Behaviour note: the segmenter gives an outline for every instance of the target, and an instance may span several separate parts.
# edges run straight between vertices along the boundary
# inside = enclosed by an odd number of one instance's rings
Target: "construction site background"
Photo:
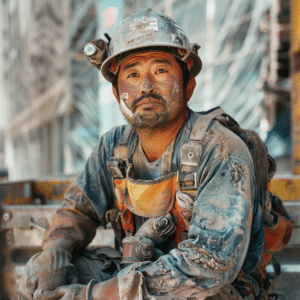
[[[102,37],[106,31],[110,36],[120,21],[136,9],[149,7],[169,15],[181,25],[192,42],[197,42],[201,47],[199,53],[203,63],[203,70],[197,78],[197,87],[188,106],[197,111],[207,110],[219,105],[245,128],[251,128],[259,132],[277,163],[277,174],[270,186],[271,192],[283,200],[292,220],[293,234],[288,246],[278,257],[281,263],[282,274],[274,280],[273,291],[279,294],[279,299],[290,300],[300,299],[300,177],[294,174],[300,174],[300,39],[300,1],[295,0],[117,0],[0,0],[0,179],[9,179],[0,185],[0,200],[4,203],[0,217],[3,242],[0,257],[3,261],[2,276],[10,299],[17,299],[17,287],[26,262],[35,253],[40,251],[43,232],[49,223],[52,213],[61,203],[64,193],[74,178],[66,175],[78,174],[84,167],[85,162],[101,135],[112,127],[126,123],[111,90],[111,84],[105,81],[98,70],[91,66],[83,53],[84,45],[95,38]],[[113,236],[111,228],[100,228],[92,245],[113,245]],[[272,267],[268,265],[267,270],[272,273]]]
[[[175,19],[185,30],[191,42],[196,42],[201,45],[199,53],[203,61],[203,70],[197,78],[197,86],[189,106],[196,111],[206,110],[219,105],[236,119],[243,127],[255,129],[269,143],[271,153],[276,157],[289,157],[291,152],[291,136],[286,131],[290,118],[289,96],[290,90],[288,47],[289,43],[289,1],[229,0],[190,0],[186,1],[172,0],[109,0],[68,0],[64,1],[52,0],[39,1],[35,0],[2,0],[0,4],[1,20],[1,63],[0,98],[1,102],[0,141],[0,166],[8,170],[10,180],[19,180],[43,176],[67,174],[76,174],[82,170],[86,160],[96,143],[100,135],[114,126],[124,124],[125,121],[111,92],[111,84],[105,81],[98,71],[89,64],[83,53],[83,46],[91,40],[103,36],[105,32],[111,34],[122,19],[136,9],[148,7],[161,11]],[[290,169],[290,159],[287,159],[283,169]],[[283,130],[281,124],[276,127],[278,120],[286,125]],[[280,24],[280,18],[284,18],[284,24]]]

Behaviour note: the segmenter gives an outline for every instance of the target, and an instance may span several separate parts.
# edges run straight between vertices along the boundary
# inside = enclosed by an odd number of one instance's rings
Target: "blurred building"
[[[125,0],[123,14],[126,18],[133,10],[149,6],[155,10],[164,12],[176,20],[183,28],[192,43],[196,42],[201,46],[199,54],[203,62],[203,70],[197,78],[197,85],[192,98],[189,103],[190,107],[196,111],[207,110],[219,105],[245,127],[261,131],[260,123],[266,114],[264,84],[268,75],[268,45],[269,37],[268,32],[261,31],[261,24],[270,10],[270,1],[248,0],[189,0],[185,1],[175,0],[155,0],[149,1]],[[118,105],[110,93],[111,86],[102,80],[100,88],[100,129],[103,133],[114,125],[124,121],[118,109]],[[104,28],[101,28],[100,33],[104,34]]]
[[[111,34],[120,21],[136,9],[147,7],[164,12],[180,23],[192,42],[197,42],[201,47],[199,53],[203,61],[203,71],[197,78],[197,87],[189,104],[196,111],[205,110],[220,105],[246,127],[259,129],[261,119],[265,112],[263,84],[266,75],[268,35],[261,31],[260,25],[270,7],[270,1],[248,0],[68,0],[1,0],[0,6],[4,23],[2,47],[4,62],[4,75],[9,105],[9,119],[6,137],[6,157],[11,179],[17,179],[54,174],[76,173],[81,171],[88,156],[97,142],[99,135],[116,125],[123,124],[125,121],[111,92],[111,85],[100,76],[98,71],[89,64],[82,52],[84,45],[91,40],[103,36],[105,32]]]
[[[291,101],[292,83],[290,71],[291,67],[290,60],[291,50],[291,10],[292,4],[290,0],[277,0],[271,2],[270,10],[266,17],[265,27],[262,28],[269,34],[268,59],[268,74],[264,89],[266,90],[265,111],[265,116],[269,130],[266,139],[270,154],[275,158],[278,158],[278,169],[282,171],[291,170],[291,163],[290,156],[292,151],[291,105]]]
[[[76,172],[81,168],[87,155],[86,148],[91,149],[98,137],[98,111],[97,98],[98,84],[97,71],[93,69],[82,55],[82,46],[89,40],[95,37],[97,27],[96,8],[92,1],[68,1],[4,0],[1,4],[1,10],[4,23],[3,33],[4,77],[9,100],[9,119],[6,138],[6,146],[7,160],[11,179],[18,179],[51,174],[71,173]]]

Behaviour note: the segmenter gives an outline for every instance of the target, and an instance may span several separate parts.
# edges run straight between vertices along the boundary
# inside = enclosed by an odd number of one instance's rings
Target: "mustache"
[[[161,95],[157,94],[147,94],[143,95],[134,100],[130,107],[132,108],[130,109],[135,109],[139,102],[140,102],[145,99],[150,98],[154,99],[159,100],[164,103],[166,103],[166,101]]]

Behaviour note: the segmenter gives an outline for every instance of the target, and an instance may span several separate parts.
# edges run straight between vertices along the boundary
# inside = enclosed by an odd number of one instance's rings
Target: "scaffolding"
[[[213,107],[220,106],[228,113],[232,115],[243,127],[250,128],[260,131],[260,123],[264,113],[264,105],[265,95],[263,87],[267,75],[268,55],[268,34],[261,30],[261,25],[270,7],[270,1],[248,0],[196,0],[180,1],[176,0],[162,1],[143,1],[131,0],[124,3],[124,17],[128,16],[133,10],[143,7],[151,7],[155,10],[167,13],[179,23],[187,34],[191,42],[196,42],[202,46],[198,53],[203,61],[203,70],[197,78],[197,85],[189,105],[195,111],[207,110]],[[117,104],[111,95],[100,106],[101,125],[100,129],[102,133],[106,131],[113,125],[121,125],[124,121],[120,113],[116,117]],[[105,82],[100,88],[100,96],[107,94],[107,88]]]
[[[10,91],[11,117],[7,142],[10,160],[9,168],[13,179],[51,174],[76,173],[82,170],[86,160],[96,143],[100,135],[114,126],[124,124],[125,120],[111,91],[111,85],[100,76],[100,72],[89,64],[82,52],[85,43],[103,36],[105,32],[111,34],[120,21],[136,9],[147,7],[163,12],[173,18],[183,27],[191,42],[196,42],[202,46],[199,53],[203,61],[203,70],[197,78],[197,86],[189,106],[197,112],[217,106],[221,106],[244,126],[258,130],[264,111],[264,97],[263,84],[266,76],[268,35],[261,30],[261,25],[270,7],[269,1],[249,0],[189,0],[185,1],[173,0],[69,0],[65,1],[51,0],[38,1],[34,0],[1,0],[6,26],[4,46],[4,55],[7,62],[4,74]],[[113,11],[115,18],[110,24],[105,17]]]
[[[99,137],[99,118],[98,95],[99,86],[98,75],[99,71],[92,66],[87,60],[83,53],[83,48],[86,43],[96,38],[98,31],[99,14],[98,12],[99,6],[96,0],[72,0],[71,5],[71,12],[69,28],[69,53],[70,57],[69,61],[70,79],[70,95],[72,100],[73,110],[70,116],[70,135],[68,139],[71,151],[72,159],[72,163],[74,171],[82,170],[85,164],[87,157],[89,156]]]

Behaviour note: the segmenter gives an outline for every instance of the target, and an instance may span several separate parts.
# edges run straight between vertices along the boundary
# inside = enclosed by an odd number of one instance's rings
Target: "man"
[[[197,114],[186,107],[196,85],[195,78],[201,69],[201,60],[197,54],[198,46],[190,44],[181,28],[171,19],[150,9],[143,9],[136,12],[121,23],[108,44],[102,40],[93,42],[86,51],[91,61],[113,85],[113,92],[129,125],[113,128],[101,138],[89,159],[85,169],[66,194],[63,207],[57,211],[44,237],[43,252],[34,256],[28,264],[20,286],[20,299],[125,299],[243,299],[240,293],[251,290],[244,299],[254,299],[252,292],[256,284],[250,275],[257,267],[262,255],[264,239],[262,220],[252,159],[247,147],[241,139],[214,119],[213,114]],[[121,267],[118,251],[105,249],[81,253],[93,238],[97,227],[106,223],[105,217],[112,222],[118,242],[123,244],[123,255]],[[250,283],[252,289],[240,286],[240,282]]]

